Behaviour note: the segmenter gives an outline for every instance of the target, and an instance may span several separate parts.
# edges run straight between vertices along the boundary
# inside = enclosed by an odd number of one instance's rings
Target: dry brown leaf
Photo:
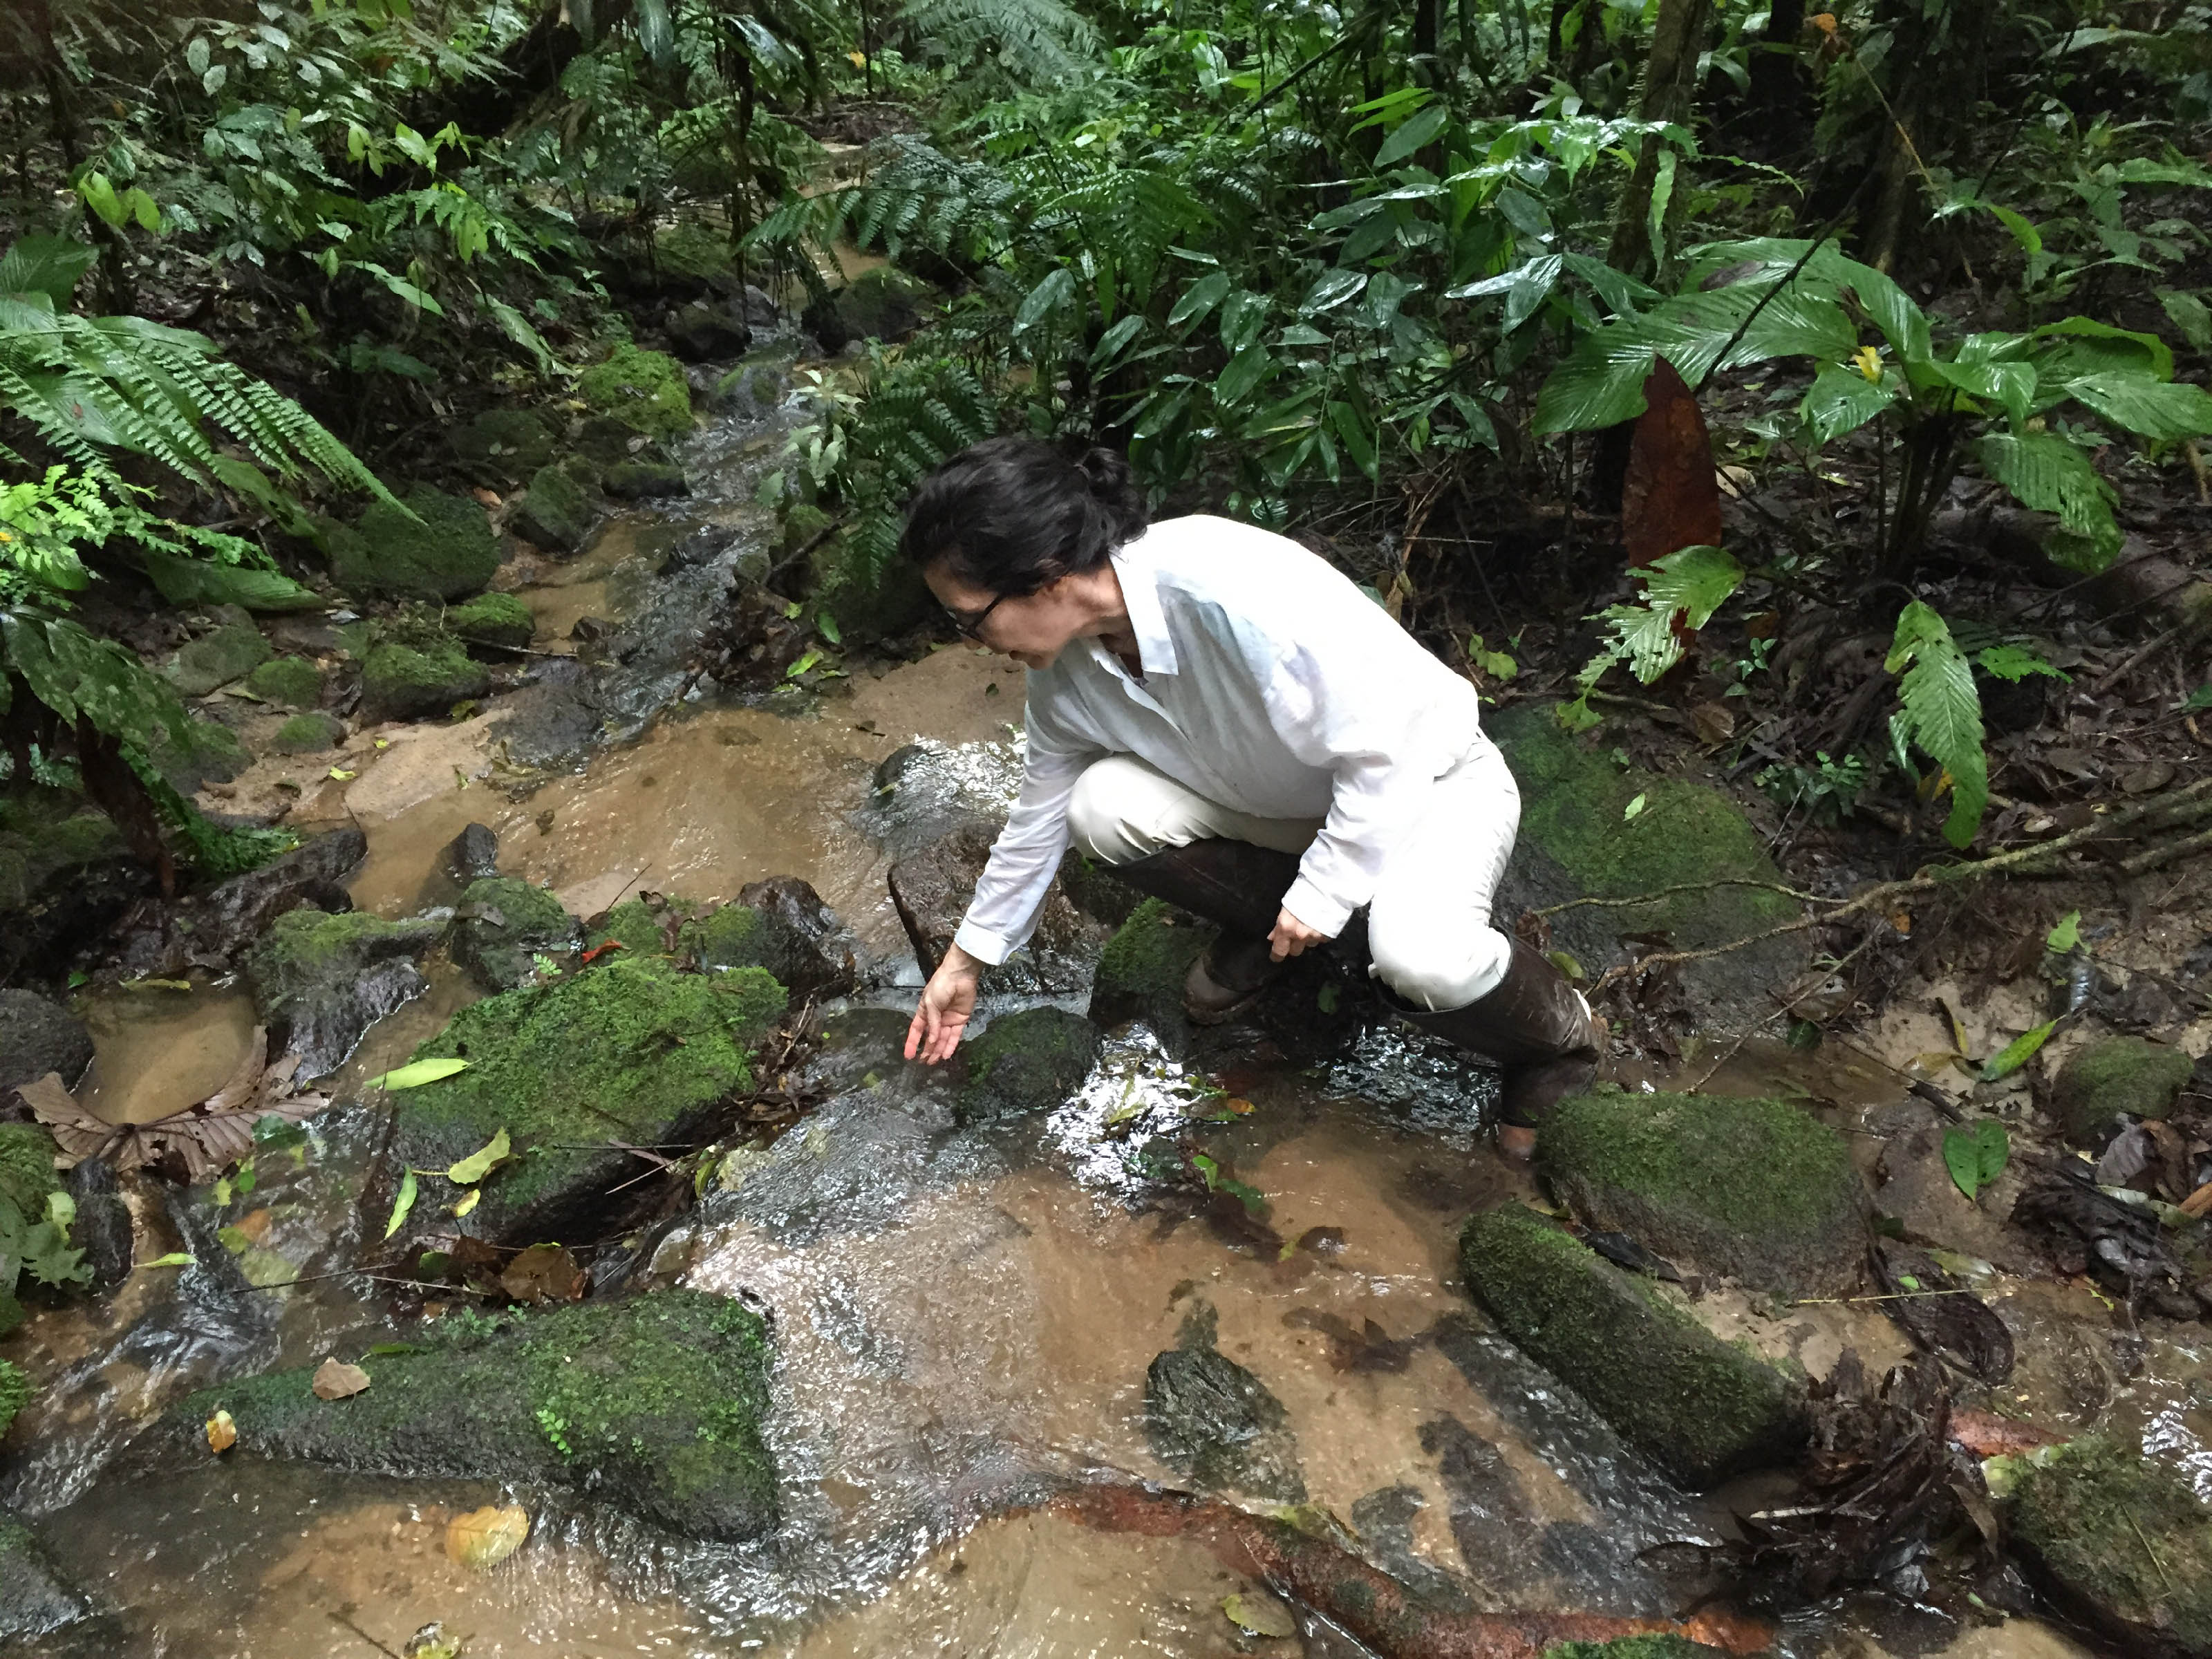
[[[481,1571],[495,1565],[513,1554],[526,1539],[532,1524],[527,1510],[520,1505],[503,1506],[491,1505],[455,1517],[446,1530],[445,1548],[448,1558],[461,1565]]]
[[[516,1301],[538,1304],[580,1300],[586,1285],[586,1276],[568,1251],[557,1243],[542,1243],[524,1249],[509,1262],[499,1279],[501,1288]]]
[[[1724,743],[1732,738],[1735,725],[1735,714],[1723,704],[1712,700],[1692,704],[1689,711],[1699,740],[1709,746]]]
[[[1635,422],[1622,497],[1621,537],[1631,566],[1639,568],[1691,545],[1721,545],[1723,531],[1720,495],[1710,439],[1694,394],[1670,363],[1660,357],[1644,383],[1646,410]]]
[[[219,1455],[229,1449],[237,1443],[237,1432],[234,1420],[227,1410],[218,1409],[207,1420],[205,1426],[205,1437],[211,1453]]]
[[[370,1385],[369,1376],[359,1366],[337,1361],[334,1357],[327,1357],[317,1370],[310,1385],[318,1398],[328,1401],[345,1399],[365,1391]]]
[[[2201,1218],[2212,1210],[2212,1182],[2208,1182],[2196,1189],[2178,1206],[2186,1214],[2193,1218]]]

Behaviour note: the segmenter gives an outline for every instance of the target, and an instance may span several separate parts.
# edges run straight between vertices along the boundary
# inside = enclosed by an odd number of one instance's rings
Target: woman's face
[[[1030,595],[1006,598],[968,584],[941,562],[925,569],[925,580],[937,599],[970,637],[1033,670],[1048,667],[1093,617],[1075,592],[1075,578],[1065,576]]]

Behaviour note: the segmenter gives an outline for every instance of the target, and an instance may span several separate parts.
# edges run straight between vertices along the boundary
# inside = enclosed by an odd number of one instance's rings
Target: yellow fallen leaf
[[[376,750],[380,750],[386,749],[390,746],[391,739],[384,738],[378,738],[374,740],[374,745]]]
[[[1289,1608],[1275,1598],[1258,1592],[1230,1595],[1221,1604],[1225,1616],[1241,1630],[1256,1636],[1282,1638],[1297,1635],[1297,1624]]]
[[[520,1505],[503,1506],[492,1505],[456,1517],[448,1524],[444,1547],[448,1557],[459,1564],[481,1570],[493,1567],[513,1554],[527,1538],[531,1523],[527,1510]]]
[[[455,1218],[464,1218],[471,1212],[481,1200],[481,1188],[470,1188],[453,1207],[451,1212]]]
[[[468,1186],[481,1182],[492,1169],[509,1157],[511,1146],[507,1128],[501,1127],[489,1143],[477,1152],[453,1163],[447,1171],[447,1178],[457,1185]]]
[[[238,1436],[234,1420],[227,1410],[218,1409],[208,1419],[205,1427],[206,1440],[211,1452],[219,1455],[231,1449],[236,1443]]]
[[[358,1366],[340,1362],[331,1357],[325,1358],[312,1379],[311,1389],[318,1398],[326,1401],[343,1400],[366,1390],[371,1385],[368,1375]]]
[[[337,767],[333,767],[329,769],[328,775],[331,779],[342,781],[350,781],[358,775],[356,772]]]

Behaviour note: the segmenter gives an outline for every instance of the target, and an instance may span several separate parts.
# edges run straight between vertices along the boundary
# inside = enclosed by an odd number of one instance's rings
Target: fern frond
[[[1103,46],[1097,32],[1086,18],[1058,0],[911,0],[903,15],[936,54],[963,64],[988,54],[1017,80],[1033,85],[1051,85],[1076,78],[1094,67]]]
[[[1949,780],[1953,804],[1943,832],[1954,847],[1963,849],[1971,843],[1988,801],[1988,780],[1980,702],[1971,665],[1939,613],[1917,599],[1900,612],[1886,669],[1899,674],[1899,711],[1892,720],[1892,732],[1901,755],[1907,741],[1937,763]]]

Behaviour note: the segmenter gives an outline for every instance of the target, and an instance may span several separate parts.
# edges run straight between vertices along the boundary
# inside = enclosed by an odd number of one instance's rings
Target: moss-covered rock
[[[666,355],[623,343],[603,362],[585,371],[578,380],[578,394],[595,413],[617,419],[637,433],[660,439],[672,439],[690,432],[692,422],[688,384],[680,364]]]
[[[534,955],[573,951],[578,941],[578,925],[553,893],[516,878],[494,876],[472,881],[462,894],[453,947],[454,958],[489,992],[507,991],[526,982],[534,975]]]
[[[277,706],[293,708],[312,708],[319,702],[322,684],[320,673],[313,662],[301,656],[277,656],[260,665],[246,678],[246,689],[257,697]]]
[[[542,550],[566,552],[576,550],[592,526],[591,505],[581,486],[566,472],[549,464],[532,475],[528,487],[515,506],[508,523],[516,532]]]
[[[473,474],[496,482],[527,477],[551,460],[556,433],[543,416],[527,410],[498,409],[487,410],[454,433],[452,441],[455,454]]]
[[[811,941],[799,935],[780,918],[741,902],[720,906],[704,916],[683,923],[678,936],[678,950],[692,953],[703,970],[720,973],[746,967],[763,968],[791,990],[804,992],[822,988],[821,954]]]
[[[918,329],[929,291],[927,285],[908,273],[888,265],[872,268],[854,277],[835,297],[837,312],[852,336],[874,337],[892,343],[904,338]]]
[[[413,719],[448,714],[455,704],[482,696],[490,684],[488,671],[471,659],[458,641],[440,638],[422,650],[394,641],[379,644],[369,649],[362,670],[362,705],[374,719]]]
[[[1802,1389],[1795,1380],[1744,1349],[1720,1340],[1679,1307],[1527,1208],[1510,1203],[1471,1218],[1461,1237],[1461,1264],[1468,1288],[1515,1343],[1578,1394],[1626,1439],[1683,1486],[1701,1491],[1741,1470],[1785,1460],[1803,1437]]]
[[[462,640],[495,647],[520,647],[528,646],[535,633],[535,618],[526,604],[509,592],[487,592],[446,612],[445,623],[450,632]]]
[[[898,556],[895,548],[861,543],[842,532],[823,542],[809,557],[813,603],[833,617],[842,636],[849,641],[874,641],[910,630],[929,617],[933,602],[916,564]]]
[[[216,1407],[229,1411],[238,1430],[237,1454],[295,1459],[365,1474],[566,1485],[684,1536],[734,1543],[769,1533],[776,1521],[775,1469],[759,1430],[767,1406],[768,1334],[760,1319],[736,1301],[701,1292],[676,1290],[528,1315],[453,1316],[429,1328],[425,1351],[362,1360],[370,1387],[343,1401],[323,1401],[312,1392],[312,1368],[280,1371],[199,1393],[176,1408],[173,1431],[187,1443]]]
[[[474,501],[417,484],[403,497],[406,510],[383,501],[372,504],[352,531],[334,530],[327,536],[333,576],[348,592],[362,594],[454,601],[483,591],[499,566],[499,549],[483,508]]]
[[[762,419],[779,407],[789,389],[788,374],[780,362],[743,362],[720,377],[709,395],[709,405],[717,412],[747,420]]]
[[[43,1638],[91,1617],[92,1608],[87,1598],[63,1577],[28,1528],[11,1514],[0,1510],[0,1646]]]
[[[1599,1231],[1626,1231],[1659,1253],[1754,1286],[1798,1297],[1845,1290],[1857,1279],[1866,1250],[1863,1187],[1844,1138],[1790,1101],[1696,1094],[1641,1093],[1602,1087],[1559,1103],[1546,1120],[1539,1146],[1539,1167],[1554,1193],[1585,1224]]]
[[[2190,1055],[2178,1048],[2134,1036],[2112,1036],[2088,1042],[2069,1054],[2059,1070],[2053,1088],[2053,1103],[2072,1142],[2086,1146],[2101,1144],[2123,1116],[2163,1120],[2171,1111],[2194,1066]]]
[[[1235,1491],[1296,1504],[1307,1499],[1296,1443],[1285,1407],[1255,1374],[1217,1351],[1216,1314],[1206,1306],[1186,1319],[1176,1347],[1159,1353],[1147,1370],[1145,1395],[1147,1437],[1156,1455],[1202,1491]]]
[[[2094,1437],[2069,1445],[2045,1465],[2023,1470],[2014,1491],[2012,1535],[2063,1606],[2083,1615],[2120,1641],[2123,1651],[2139,1656],[2212,1656],[2212,1516],[2181,1473],[2166,1463],[2144,1458],[2112,1440]]]
[[[672,956],[676,947],[672,944],[667,920],[682,915],[690,908],[681,900],[672,900],[658,908],[638,899],[630,897],[609,908],[586,933],[586,947],[594,949],[611,940],[631,957]]]
[[[1148,898],[1139,903],[1109,941],[1097,967],[1089,1014],[1094,1022],[1110,1026],[1131,1019],[1141,1020],[1166,1042],[1188,1038],[1188,1024],[1182,1008],[1182,986],[1190,966],[1214,936],[1215,929],[1194,922],[1159,899]]]
[[[682,467],[671,462],[629,459],[606,467],[602,482],[608,495],[624,500],[662,499],[689,495],[690,485]]]
[[[289,718],[277,729],[270,745],[280,754],[293,756],[324,752],[337,747],[344,739],[346,729],[343,721],[331,715],[319,712],[304,712]]]
[[[218,627],[183,646],[166,670],[170,681],[183,696],[201,696],[240,679],[274,654],[273,647],[249,622],[233,622]]]
[[[164,731],[158,735],[149,754],[155,766],[167,781],[181,793],[190,794],[212,782],[226,782],[240,775],[252,763],[252,754],[230,728],[218,720],[195,719],[186,721],[180,735]]]
[[[395,1011],[428,988],[415,962],[444,936],[445,922],[428,917],[390,921],[363,911],[328,914],[305,905],[283,915],[247,953],[245,965],[259,1020],[301,1059],[297,1075],[303,1079],[324,1076],[344,1063],[370,1024]]]
[[[1626,957],[1625,935],[1663,932],[1677,948],[1693,949],[1733,942],[1798,918],[1798,905],[1784,894],[1727,881],[1779,884],[1782,878],[1750,821],[1720,789],[1620,764],[1604,742],[1571,736],[1559,726],[1552,705],[1522,704],[1486,720],[1520,786],[1522,813],[1516,853],[1494,908],[1503,917],[1580,897],[1626,898],[1687,884],[1697,889],[1626,908],[1583,907],[1552,917],[1553,945],[1571,953],[1591,975]],[[1809,959],[1807,935],[1789,935],[1681,967],[1682,982],[1691,1006],[1722,1019],[1760,1019],[1774,1015],[1773,990],[1802,972]],[[1626,808],[1640,796],[1644,805],[1632,818]]]
[[[1542,1659],[1702,1659],[1705,1656],[1720,1656],[1729,1651],[1675,1635],[1662,1633],[1626,1637],[1604,1642],[1569,1642],[1554,1644],[1543,1651]]]
[[[482,1147],[505,1128],[517,1155],[483,1183],[482,1201],[461,1225],[476,1236],[526,1243],[563,1236],[595,1210],[608,1190],[636,1172],[635,1158],[610,1143],[657,1146],[682,1144],[712,1124],[717,1103],[751,1085],[754,1046],[786,1006],[784,988],[758,969],[709,976],[680,971],[667,960],[623,951],[579,972],[489,998],[462,1011],[441,1034],[417,1048],[414,1059],[463,1057],[470,1066],[455,1076],[392,1096],[398,1110],[391,1168],[441,1169]],[[419,1214],[450,1229],[444,1209],[459,1196],[441,1176],[429,1176]],[[380,1234],[392,1200],[390,1184],[364,1200]]]
[[[1050,1006],[995,1017],[982,1035],[963,1045],[966,1077],[955,1109],[962,1123],[992,1121],[1059,1107],[1074,1094],[1095,1062],[1100,1042],[1100,1030],[1087,1018]]]

